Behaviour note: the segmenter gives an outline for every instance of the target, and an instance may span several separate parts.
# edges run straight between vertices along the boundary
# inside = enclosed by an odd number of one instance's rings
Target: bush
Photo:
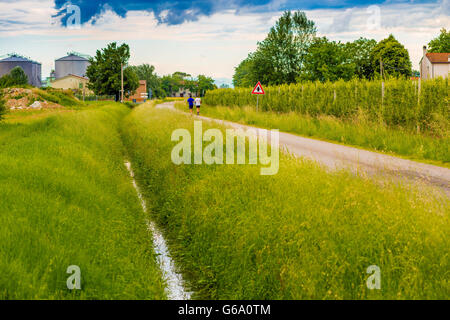
[[[128,101],[125,101],[127,102],[124,102],[125,105],[131,109],[135,108],[135,107],[139,104]]]
[[[28,83],[28,76],[27,76],[22,68],[18,66],[15,66],[10,72],[10,74],[16,85],[27,85]]]
[[[3,94],[0,90],[0,121],[2,120],[3,116],[6,112],[7,110],[5,105],[5,101],[3,99]]]
[[[72,91],[70,90],[61,90],[50,88],[46,88],[45,90],[37,89],[35,93],[38,95],[38,99],[42,99],[48,101],[64,106],[69,107],[74,107],[79,106],[83,103],[76,99]]]
[[[0,88],[4,88],[11,87],[14,85],[14,81],[12,77],[8,74],[6,74],[0,78]]]
[[[0,88],[4,88],[18,86],[28,86],[28,78],[27,76],[21,67],[17,66],[12,69],[9,74],[7,74],[0,78]]]

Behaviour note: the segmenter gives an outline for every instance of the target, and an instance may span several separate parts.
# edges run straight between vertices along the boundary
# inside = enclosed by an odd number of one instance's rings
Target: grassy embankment
[[[450,294],[449,274],[450,230],[450,208],[448,199],[438,199],[416,190],[392,184],[381,187],[376,183],[353,176],[345,171],[331,174],[311,162],[282,156],[278,176],[260,176],[259,166],[241,165],[174,165],[171,161],[171,151],[176,143],[170,140],[174,129],[186,128],[193,132],[193,120],[182,114],[142,106],[133,110],[123,123],[124,141],[129,148],[139,182],[155,218],[165,229],[173,253],[189,278],[196,284],[197,296],[205,298],[229,299],[447,299]],[[381,268],[381,290],[370,290],[366,288],[367,268],[375,264]],[[205,131],[212,124],[203,123]]]
[[[118,130],[121,119],[129,112],[128,108],[112,103],[108,106],[82,111],[29,111],[21,111],[9,115],[0,126],[0,299],[165,299],[165,294],[160,271],[156,263],[149,233],[144,222],[145,217],[123,162],[124,158],[124,148]],[[81,267],[81,291],[68,291],[66,281],[70,275],[65,272],[71,264]]]

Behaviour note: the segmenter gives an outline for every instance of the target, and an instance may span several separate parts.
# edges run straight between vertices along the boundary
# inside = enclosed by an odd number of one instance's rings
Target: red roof
[[[450,57],[450,53],[427,53],[426,55],[430,62],[435,63],[448,63],[450,62],[449,57]]]

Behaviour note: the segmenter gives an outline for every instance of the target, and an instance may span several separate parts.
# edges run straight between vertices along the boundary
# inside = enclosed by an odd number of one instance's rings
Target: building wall
[[[433,74],[434,78],[443,77],[443,78],[447,78],[449,75],[450,67],[450,63],[435,63],[437,64],[433,64],[434,71]]]
[[[175,97],[189,97],[190,94],[192,94],[193,97],[196,97],[196,93],[190,93],[192,92],[189,89],[185,88],[180,88],[178,91],[172,94],[174,98]]]
[[[441,77],[446,78],[449,76],[450,68],[450,63],[431,63],[427,57],[424,57],[421,63],[421,71],[420,69],[421,74],[421,78],[424,80],[436,78]]]
[[[69,89],[72,90],[82,90],[84,89],[80,89],[80,82],[85,90],[86,95],[87,94],[91,94],[92,92],[87,87],[87,83],[90,82],[86,79],[82,79],[77,77],[67,77],[59,79],[58,79],[52,82],[51,85],[52,88],[55,88],[67,90]]]
[[[0,77],[6,74],[9,74],[14,67],[19,66],[23,69],[28,78],[28,83],[33,86],[37,87],[41,87],[41,65],[30,61],[0,61]]]
[[[426,56],[424,56],[421,63],[421,68],[420,73],[421,71],[421,77],[423,80],[430,79],[432,74],[432,65],[431,63]]]
[[[55,61],[55,79],[59,79],[68,75],[73,74],[71,75],[76,75],[80,77],[85,77],[87,68],[90,64],[89,61],[77,61],[64,60],[60,61]]]
[[[135,100],[137,102],[145,102],[143,101],[149,98],[143,98],[141,95],[141,93],[148,93],[147,89],[147,85],[146,80],[140,80],[139,83],[140,84],[135,94],[127,98],[126,96],[124,99],[126,101],[131,101]]]

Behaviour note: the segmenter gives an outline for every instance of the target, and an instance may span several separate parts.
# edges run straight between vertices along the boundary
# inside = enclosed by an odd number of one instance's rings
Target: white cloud
[[[15,39],[30,37],[34,39],[46,39],[46,44],[50,41],[60,42],[62,46],[70,45],[73,50],[93,54],[92,43],[100,47],[111,41],[125,41],[130,43],[133,55],[131,63],[153,63],[157,68],[158,73],[163,74],[181,70],[194,74],[202,73],[218,77],[231,77],[235,67],[251,51],[255,50],[257,41],[263,40],[270,28],[281,14],[278,9],[283,0],[272,3],[272,11],[263,13],[236,12],[232,10],[221,12],[208,17],[204,16],[197,21],[173,26],[158,24],[153,14],[145,11],[129,11],[124,19],[106,8],[103,14],[97,18],[96,25],[84,24],[80,30],[69,30],[57,24],[52,24],[52,15],[56,14],[52,1],[48,0],[36,1],[22,0],[11,2],[0,2],[0,48],[6,48],[7,52],[15,51],[12,43],[17,46]],[[381,6],[381,25],[374,29],[367,26],[369,16],[366,8],[351,8],[339,10],[311,10],[306,12],[308,17],[316,22],[320,34],[328,37],[333,40],[350,41],[362,36],[381,40],[391,33],[406,46],[410,54],[415,69],[422,54],[422,47],[438,34],[441,27],[449,26],[449,0],[444,0],[434,4],[403,4],[387,3]],[[37,58],[42,56],[44,73],[49,73],[55,57],[49,57],[44,43],[38,41],[29,44]]]

